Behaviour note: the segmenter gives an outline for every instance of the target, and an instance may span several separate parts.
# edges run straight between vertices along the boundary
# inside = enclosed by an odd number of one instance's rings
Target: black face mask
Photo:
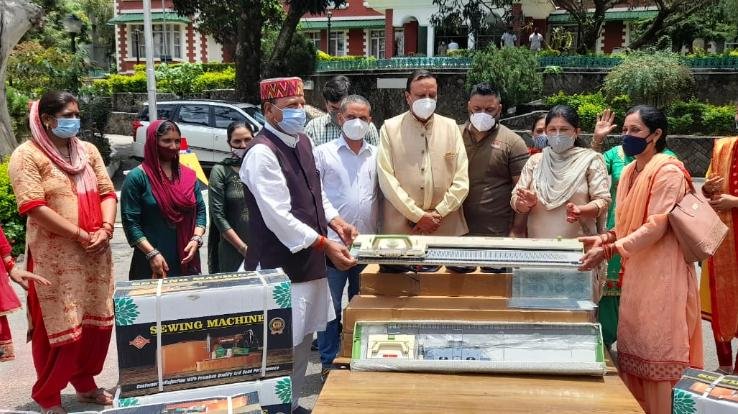
[[[623,152],[628,156],[636,156],[644,152],[650,142],[647,138],[649,137],[643,138],[630,135],[623,135],[622,138],[623,144],[622,142]]]

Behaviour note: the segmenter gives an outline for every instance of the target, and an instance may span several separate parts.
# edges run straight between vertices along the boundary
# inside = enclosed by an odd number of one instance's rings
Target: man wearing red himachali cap
[[[267,123],[253,140],[245,155],[239,174],[247,188],[246,201],[250,213],[248,239],[255,241],[249,245],[244,262],[244,270],[282,268],[292,281],[293,352],[294,358],[292,380],[292,412],[306,411],[297,404],[304,381],[313,333],[324,330],[327,322],[334,319],[335,315],[326,276],[326,256],[341,270],[346,270],[357,263],[345,246],[350,246],[357,234],[356,228],[345,222],[325,196],[314,160],[311,141],[303,132],[305,121],[303,82],[299,77],[262,80],[260,84],[262,107]],[[331,241],[326,237],[328,225],[340,236],[344,244]]]

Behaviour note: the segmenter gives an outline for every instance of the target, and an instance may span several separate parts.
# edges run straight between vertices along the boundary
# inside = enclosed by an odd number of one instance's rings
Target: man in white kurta
[[[327,322],[335,318],[326,277],[325,257],[328,257],[337,268],[344,270],[356,264],[346,248],[357,234],[355,228],[343,221],[323,193],[312,153],[312,144],[303,131],[305,119],[302,81],[298,78],[281,78],[262,81],[261,92],[266,123],[245,155],[239,176],[248,189],[246,200],[250,210],[249,235],[251,243],[246,254],[244,269],[283,267],[292,282],[292,324],[294,355],[292,382],[293,399],[292,404],[293,412],[305,411],[297,405],[303,386],[313,332],[324,330]],[[327,238],[327,225],[339,235],[341,243]]]

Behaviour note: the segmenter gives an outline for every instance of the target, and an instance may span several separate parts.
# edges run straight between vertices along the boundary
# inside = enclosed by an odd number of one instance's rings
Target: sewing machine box
[[[292,369],[291,283],[281,269],[252,272],[208,275],[156,280],[152,279],[117,283],[114,297],[117,344],[121,395],[125,397],[219,385],[289,375]]]
[[[231,411],[223,411],[222,414],[233,413],[251,413],[250,409],[257,403],[260,407],[256,414],[286,414],[291,412],[292,387],[290,376],[238,383],[162,393],[138,397],[121,397],[117,394],[112,406],[117,409],[116,414],[160,414],[165,413],[180,414],[184,412],[205,412],[212,413],[214,409],[224,407],[223,402],[230,399],[230,404]],[[192,407],[204,407],[208,410],[193,411]],[[150,410],[155,407],[158,411]]]
[[[673,414],[689,413],[702,414],[733,414],[738,413],[738,375],[725,375],[713,372],[694,369],[687,369],[678,383],[674,386],[672,396],[673,400],[672,409]]]

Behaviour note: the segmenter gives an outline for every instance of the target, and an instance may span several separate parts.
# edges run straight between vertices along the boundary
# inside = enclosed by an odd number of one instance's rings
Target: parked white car
[[[232,153],[228,144],[226,131],[229,124],[235,121],[242,121],[253,125],[255,131],[260,130],[265,122],[260,107],[252,104],[221,101],[197,100],[183,100],[181,101],[163,101],[157,103],[157,112],[158,118],[173,121],[178,125],[191,150],[195,153],[202,164],[211,165],[221,161]],[[146,138],[146,129],[149,124],[148,105],[145,104],[138,117],[132,122],[133,144],[133,157],[143,160]]]

